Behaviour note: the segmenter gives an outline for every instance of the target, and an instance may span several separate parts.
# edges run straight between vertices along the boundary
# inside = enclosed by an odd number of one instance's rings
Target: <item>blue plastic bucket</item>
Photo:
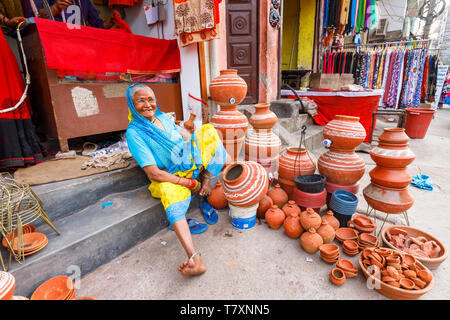
[[[256,203],[256,204],[250,207],[239,207],[229,204],[230,209],[229,214],[231,218],[231,223],[233,227],[243,230],[253,228],[256,221],[257,209],[260,203]]]
[[[356,211],[357,206],[358,202],[356,195],[348,191],[342,190],[337,190],[332,193],[329,206],[332,211],[333,211],[335,216],[340,222],[340,227],[346,227],[349,220],[351,220],[352,216]]]
[[[247,229],[254,227],[256,220],[256,213],[253,217],[247,218],[232,218],[231,221],[232,226],[238,229],[244,230]]]

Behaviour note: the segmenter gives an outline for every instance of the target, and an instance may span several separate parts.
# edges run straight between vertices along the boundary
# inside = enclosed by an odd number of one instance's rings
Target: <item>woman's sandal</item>
[[[186,218],[191,234],[198,234],[204,232],[208,227],[206,224],[198,222],[196,219],[190,218]],[[169,227],[173,232],[174,230],[174,229],[172,225],[169,225]]]

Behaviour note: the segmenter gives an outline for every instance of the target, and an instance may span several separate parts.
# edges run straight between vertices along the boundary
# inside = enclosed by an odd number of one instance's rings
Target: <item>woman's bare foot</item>
[[[202,182],[202,186],[199,192],[200,197],[201,196],[206,196],[207,198],[210,194],[212,189],[211,188],[210,183],[210,179],[206,178],[203,178]]]
[[[205,264],[202,261],[200,256],[199,255],[195,255],[193,259],[190,259],[184,262],[179,266],[178,270],[181,274],[185,276],[189,276],[200,275],[206,272],[207,269]]]

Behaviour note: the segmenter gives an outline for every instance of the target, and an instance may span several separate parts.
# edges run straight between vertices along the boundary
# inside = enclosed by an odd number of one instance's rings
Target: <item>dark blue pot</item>
[[[357,206],[358,202],[358,198],[353,193],[343,190],[337,190],[333,192],[331,197],[329,207],[334,213],[336,217],[340,222],[340,227],[346,227],[347,223],[351,218],[356,211]]]

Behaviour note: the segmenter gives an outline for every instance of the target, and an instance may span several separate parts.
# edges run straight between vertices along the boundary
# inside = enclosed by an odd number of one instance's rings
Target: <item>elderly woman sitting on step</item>
[[[169,222],[175,231],[189,259],[181,264],[178,269],[183,275],[198,275],[206,272],[206,267],[194,246],[190,230],[185,216],[189,206],[193,193],[199,192],[200,196],[208,196],[211,190],[210,178],[219,174],[227,159],[227,155],[216,129],[210,124],[203,125],[192,135],[185,130],[179,127],[164,113],[159,110],[154,92],[146,84],[134,84],[127,89],[127,99],[129,111],[129,124],[126,133],[128,146],[131,153],[151,181],[149,188],[152,196],[161,199]]]

